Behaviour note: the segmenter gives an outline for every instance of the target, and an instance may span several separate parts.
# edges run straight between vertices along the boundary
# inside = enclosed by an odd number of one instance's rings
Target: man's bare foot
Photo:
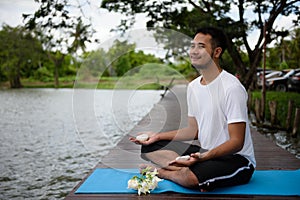
[[[157,175],[159,178],[164,179],[170,180],[181,185],[185,187],[192,188],[197,188],[198,186],[198,181],[196,176],[192,173],[188,167],[181,167],[180,170],[171,170],[164,168],[154,166],[156,165],[146,164],[143,164],[139,165],[141,174],[144,169],[149,168],[150,171],[154,171],[156,168],[158,173]],[[206,192],[206,190],[202,189],[201,192]]]

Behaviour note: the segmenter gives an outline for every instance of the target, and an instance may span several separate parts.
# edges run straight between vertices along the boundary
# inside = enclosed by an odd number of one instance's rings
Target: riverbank
[[[175,76],[163,76],[159,77],[157,76],[151,77],[135,76],[113,77],[102,77],[98,78],[92,77],[80,80],[79,78],[73,77],[65,77],[59,78],[59,84],[58,88],[74,88],[97,89],[140,89],[157,90],[162,89],[167,86],[172,82],[173,85],[178,84],[186,84],[187,80],[181,76],[177,75]],[[55,88],[55,84],[53,80],[46,81],[42,81],[31,79],[21,79],[22,88]],[[0,89],[9,89],[10,87],[9,82],[0,82]]]

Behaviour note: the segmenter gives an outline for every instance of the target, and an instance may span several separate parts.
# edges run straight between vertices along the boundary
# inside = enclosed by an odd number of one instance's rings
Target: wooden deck
[[[94,168],[138,168],[139,164],[146,162],[139,157],[140,150],[140,146],[131,143],[128,139],[130,135],[135,135],[137,132],[150,130],[155,131],[164,131],[177,129],[186,125],[187,124],[186,87],[187,86],[179,85],[172,88],[162,100],[157,104],[154,107],[149,114],[145,116],[135,128],[119,142],[115,148],[111,149],[110,153]],[[269,139],[259,133],[252,127],[252,138],[253,140],[257,165],[256,169],[260,170],[271,169],[300,169],[300,160],[293,155],[279,147]],[[166,199],[164,200],[173,199],[248,199],[252,198],[261,199],[299,199],[299,197],[265,196],[235,195],[211,195],[207,194],[195,195],[190,195],[173,193],[155,194],[151,194],[144,196],[139,196],[135,194],[73,194],[76,190],[84,181],[89,176],[87,176],[74,188],[66,198],[66,200],[75,200],[80,199],[84,200],[99,199]]]

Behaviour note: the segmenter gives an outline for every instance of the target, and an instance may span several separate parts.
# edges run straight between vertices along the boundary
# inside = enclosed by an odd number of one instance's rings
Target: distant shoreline
[[[167,87],[170,87],[170,82],[169,78],[167,79],[163,79],[157,80],[156,78],[150,79],[135,79],[123,80],[119,77],[111,77],[107,78],[103,78],[100,80],[86,80],[78,82],[76,80],[68,81],[63,81],[63,80],[59,82],[59,88],[77,88],[96,89],[94,88],[101,89],[135,89],[158,90],[163,90]],[[24,79],[21,80],[22,86],[21,88],[55,88],[54,82],[46,82]],[[0,89],[10,89],[9,81],[5,82],[0,82]],[[171,85],[182,84],[188,84],[187,80],[174,79],[176,80]]]

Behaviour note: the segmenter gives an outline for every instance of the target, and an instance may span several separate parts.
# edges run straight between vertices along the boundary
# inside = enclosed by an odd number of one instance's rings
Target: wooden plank
[[[166,96],[140,121],[138,125],[131,130],[118,144],[117,146],[110,151],[108,155],[103,158],[101,162],[94,167],[97,168],[136,168],[145,161],[140,158],[139,154],[140,150],[140,146],[136,145],[129,141],[130,135],[134,135],[138,132],[143,131],[161,131],[172,130],[183,127],[187,124],[186,88],[183,86],[176,86],[169,90]],[[251,128],[252,136],[257,164],[257,170],[282,169],[300,169],[300,160],[290,153],[279,147],[272,141],[256,131],[254,128]],[[84,200],[105,199],[177,199],[249,199],[257,198],[262,199],[282,199],[282,196],[264,196],[242,195],[209,195],[205,194],[197,195],[190,195],[173,193],[159,194],[152,194],[144,196],[139,196],[136,194],[80,194],[73,194],[84,181],[89,176],[87,176],[74,188],[66,198],[68,200],[75,200],[80,199]],[[289,196],[284,196],[284,199],[299,199],[299,197]]]

